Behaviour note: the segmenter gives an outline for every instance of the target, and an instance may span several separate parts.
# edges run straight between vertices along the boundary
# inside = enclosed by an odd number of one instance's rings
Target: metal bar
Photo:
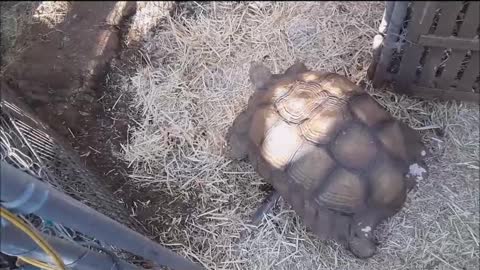
[[[445,37],[433,35],[422,35],[419,40],[419,44],[425,46],[434,47],[449,48],[462,50],[466,50],[479,51],[480,49],[480,43],[478,39],[467,38],[449,37]]]
[[[43,161],[37,154],[35,150],[31,145],[22,132],[16,122],[17,121],[10,121],[11,124],[20,138],[21,138],[23,142],[27,147],[34,157],[39,165],[41,165],[41,167],[45,167],[45,165]],[[56,187],[61,187],[61,186],[57,179],[54,178],[49,175],[47,176],[49,183],[50,181],[52,185],[58,186]]]
[[[11,112],[9,113],[14,113],[22,117],[26,117],[27,118],[35,124],[40,125],[41,125],[43,129],[44,126],[39,123],[29,115],[22,111],[25,110],[21,108],[16,105],[9,102],[5,100],[5,96],[4,95],[4,100],[2,100],[1,105],[2,109],[6,108],[7,109]],[[6,93],[8,92],[4,91],[3,90],[2,95],[8,94]]]
[[[384,39],[383,48],[376,66],[373,85],[378,88],[385,79],[387,73],[387,69],[392,59],[393,52],[393,48],[396,40],[400,32],[407,10],[408,6],[408,2],[404,1],[396,1],[392,12],[391,17],[388,23],[386,38]]]
[[[386,6],[385,9],[383,16],[382,21],[379,27],[379,33],[384,34],[386,34],[387,29],[392,16],[393,12],[395,6],[398,1],[385,1]]]
[[[388,27],[388,22],[390,21],[391,17],[396,1],[385,1],[386,6],[382,18],[382,20],[378,29],[378,34],[374,37],[372,46],[373,52],[372,62],[367,71],[367,75],[370,80],[373,80],[375,70],[383,48],[384,36]]]
[[[77,244],[55,237],[50,236],[45,234],[39,233],[59,254],[67,267],[76,270],[96,270],[100,269],[111,270],[115,269],[130,270],[138,270],[139,268],[109,254],[99,253]],[[4,219],[0,219],[1,223],[0,240],[1,240],[0,251],[11,256],[22,256],[31,258],[45,262],[50,264],[54,263],[51,257],[41,250],[35,242],[23,232]]]
[[[199,265],[195,264],[147,238],[85,205],[54,189],[48,185],[21,171],[15,168],[4,161],[1,161],[0,199],[5,208],[25,214],[33,213],[44,218],[60,223],[65,226],[101,240],[115,246],[156,262],[160,265],[164,265],[179,270],[190,270],[203,269]]]
[[[19,127],[21,131],[27,133],[31,133],[31,136],[36,136],[37,138],[41,138],[43,139],[41,140],[50,145],[54,145],[54,142],[47,133],[44,132],[35,128],[34,128],[20,120],[15,118],[12,118]]]

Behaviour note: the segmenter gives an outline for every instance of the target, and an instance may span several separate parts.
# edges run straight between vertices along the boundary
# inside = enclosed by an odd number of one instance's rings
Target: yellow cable
[[[49,255],[58,267],[59,268],[54,270],[65,270],[65,266],[63,261],[53,248],[49,245],[47,241],[40,236],[35,230],[31,228],[22,220],[12,213],[2,207],[0,213],[1,216],[11,223],[16,227],[28,235],[45,253]],[[24,258],[21,259],[24,260]]]
[[[29,264],[37,267],[41,269],[48,270],[59,270],[56,268],[54,268],[50,265],[38,260],[31,258],[23,257],[19,257],[20,260]]]

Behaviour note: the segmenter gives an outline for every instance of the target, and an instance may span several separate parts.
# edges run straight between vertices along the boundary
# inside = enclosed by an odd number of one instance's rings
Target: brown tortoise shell
[[[372,239],[373,230],[379,222],[393,215],[401,209],[406,198],[407,190],[414,186],[414,180],[406,177],[410,164],[421,161],[426,152],[419,138],[411,128],[395,119],[366,92],[345,77],[338,74],[309,71],[305,69],[300,72],[287,72],[282,75],[272,75],[271,79],[251,96],[247,108],[235,120],[229,134],[233,151],[239,153],[239,157],[246,153],[255,169],[266,181],[270,183],[304,220],[305,224],[323,239],[334,239],[348,245],[351,236]],[[352,251],[359,257],[371,256],[370,252],[362,253],[361,246]]]

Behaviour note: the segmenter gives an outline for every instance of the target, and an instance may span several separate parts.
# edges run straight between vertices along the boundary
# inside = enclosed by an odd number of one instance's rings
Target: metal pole
[[[180,256],[166,248],[154,242],[142,235],[103,215],[83,204],[60,192],[43,182],[26,173],[19,170],[2,160],[1,165],[0,198],[3,207],[15,211],[25,214],[34,213],[39,216],[43,217],[62,224],[70,228],[94,237],[115,246],[156,262],[160,265],[164,265],[177,270],[192,270],[203,269],[202,267]]]
[[[386,4],[382,19],[378,29],[378,33],[374,37],[372,46],[373,52],[372,62],[367,72],[367,75],[370,80],[373,80],[377,64],[378,63],[383,46],[384,36],[388,27],[388,22],[390,21],[393,10],[395,5],[395,1],[385,1],[385,5]]]
[[[386,3],[386,5],[382,20],[382,21],[379,27],[379,33],[383,35],[386,34],[389,22],[391,19],[394,8],[395,5],[397,1],[385,1]]]
[[[69,269],[80,270],[96,270],[100,269],[111,270],[117,269],[126,270],[138,270],[139,268],[115,257],[105,254],[99,253],[69,241],[43,234],[40,235],[57,251],[62,258],[65,264]],[[12,256],[20,256],[29,257],[52,264],[54,260],[44,252],[37,245],[30,237],[20,230],[4,219],[1,219],[0,234],[1,244],[0,248],[3,253]]]
[[[395,3],[389,20],[386,24],[387,31],[386,36],[383,40],[381,53],[376,65],[375,73],[373,77],[373,83],[374,87],[380,87],[383,82],[386,78],[387,74],[387,68],[392,58],[393,50],[393,46],[400,32],[404,19],[406,15],[409,3],[408,1],[395,1]]]

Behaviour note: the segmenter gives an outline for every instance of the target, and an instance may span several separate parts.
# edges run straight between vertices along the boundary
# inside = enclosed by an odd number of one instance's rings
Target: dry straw
[[[138,203],[149,204],[164,196],[172,199],[157,204],[150,218],[152,232],[160,241],[182,254],[199,261],[209,269],[477,269],[479,242],[479,159],[479,106],[418,100],[373,89],[367,81],[366,89],[394,115],[420,131],[434,156],[429,160],[430,177],[422,182],[410,193],[405,208],[379,228],[378,235],[381,245],[376,256],[366,261],[356,259],[335,243],[316,240],[283,200],[258,229],[251,229],[251,238],[239,242],[239,233],[246,228],[245,222],[266,194],[261,189],[263,181],[247,162],[233,162],[223,156],[225,131],[245,105],[252,90],[247,75],[250,60],[262,60],[276,72],[282,71],[297,59],[304,60],[309,68],[332,71],[346,75],[357,83],[363,82],[371,56],[371,42],[381,19],[384,6],[382,2],[221,2],[202,3],[189,2],[178,7],[175,14],[167,18],[143,48],[143,56],[147,63],[124,81],[123,90],[134,96],[133,108],[137,113],[128,144],[124,145],[124,158],[130,165],[132,182],[157,192],[158,196],[150,201],[140,199]]]

